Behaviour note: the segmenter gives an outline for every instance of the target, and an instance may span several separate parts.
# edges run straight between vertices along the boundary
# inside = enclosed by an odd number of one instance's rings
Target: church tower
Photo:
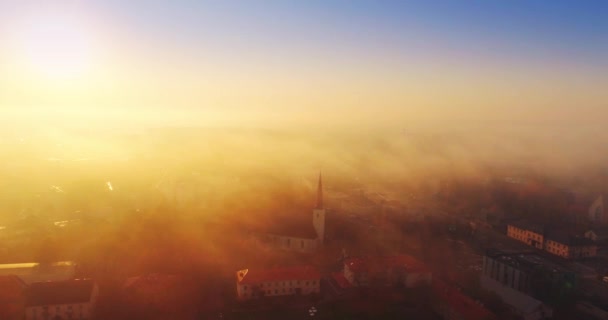
[[[319,175],[317,194],[317,199],[315,208],[313,210],[313,226],[316,232],[318,239],[322,245],[324,241],[325,229],[325,210],[323,206],[323,200],[322,181],[321,172]]]

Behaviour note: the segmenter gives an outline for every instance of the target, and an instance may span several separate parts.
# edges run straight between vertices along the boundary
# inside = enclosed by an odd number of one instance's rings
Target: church
[[[259,240],[265,244],[279,249],[297,252],[314,252],[323,245],[325,236],[325,210],[323,204],[323,199],[322,178],[320,173],[319,175],[316,204],[312,211],[311,220],[307,221],[299,218],[306,215],[295,215],[288,217],[283,221],[277,221],[276,225],[265,232],[258,235]]]

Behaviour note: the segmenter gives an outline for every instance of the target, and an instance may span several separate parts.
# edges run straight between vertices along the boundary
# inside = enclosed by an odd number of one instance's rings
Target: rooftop
[[[85,280],[73,280],[46,282],[40,282],[32,283],[26,291],[26,307],[37,306],[64,304],[84,303],[90,301],[93,293],[94,283],[90,278]]]
[[[311,266],[296,266],[292,267],[288,267],[267,269],[247,269],[241,270],[236,273],[238,284],[256,284],[266,282],[296,280],[311,280],[320,279],[320,272],[315,268]]]
[[[570,233],[563,231],[552,231],[547,233],[546,238],[553,241],[571,246],[587,246],[592,245],[595,243],[593,240],[580,236],[574,235]]]
[[[518,269],[524,269],[528,270],[537,269],[550,270],[555,273],[572,273],[573,271],[563,266],[557,264],[535,253],[525,252],[507,252],[491,249],[486,252],[486,256],[490,257],[503,263]]]
[[[429,272],[429,269],[423,263],[411,256],[407,255],[398,255],[394,256],[369,257],[355,258],[349,258],[344,260],[344,264],[349,266],[350,269],[355,272],[367,272],[379,270],[384,270],[388,268],[403,268],[409,272]]]
[[[22,263],[4,264],[0,264],[0,270],[17,269],[29,269],[34,268],[40,266],[40,264],[38,263],[33,262],[31,263]],[[68,267],[75,266],[75,263],[70,261],[62,261],[60,262],[56,262],[49,264],[49,266],[54,267]]]
[[[509,223],[511,225],[515,227],[520,229],[529,230],[535,232],[535,233],[544,234],[545,230],[544,226],[525,220],[517,220]]]

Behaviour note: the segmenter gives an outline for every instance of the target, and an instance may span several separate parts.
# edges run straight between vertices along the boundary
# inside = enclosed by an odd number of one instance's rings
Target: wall
[[[237,296],[239,300],[248,300],[253,298],[277,296],[294,295],[299,294],[306,295],[320,292],[320,278],[315,279],[301,280],[282,280],[267,282],[263,282],[255,284],[237,284]]]
[[[54,317],[58,316],[64,319],[69,319],[69,315],[71,310],[73,320],[74,319],[91,319],[92,309],[92,305],[89,303],[84,303],[80,304],[71,304],[53,305],[45,306],[27,307],[25,313],[26,315],[25,320],[36,319],[36,320],[47,319],[44,316],[46,307],[49,315],[48,319],[53,319]]]

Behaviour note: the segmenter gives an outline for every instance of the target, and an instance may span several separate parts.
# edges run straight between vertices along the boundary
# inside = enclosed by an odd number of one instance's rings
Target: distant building
[[[263,243],[282,249],[290,251],[311,252],[315,251],[324,244],[325,236],[325,220],[326,212],[323,205],[323,199],[322,178],[319,174],[316,205],[312,212],[312,223],[304,221],[295,216],[286,217],[286,220],[275,223],[266,230],[258,235],[258,240]]]
[[[416,259],[408,255],[397,255],[397,256],[350,258],[345,259],[343,273],[345,279],[349,282],[351,286],[359,287],[374,286],[381,286],[402,285],[406,287],[412,287],[420,285],[430,285],[432,281],[432,273],[425,265]]]
[[[69,261],[65,261],[61,262],[57,262],[44,264],[38,263],[27,263],[5,264],[0,264],[0,276],[5,275],[16,275],[27,284],[35,282],[54,281],[70,280],[75,278],[76,270],[76,263]]]
[[[515,221],[510,223],[507,228],[507,236],[525,243],[538,249],[543,250],[566,259],[577,259],[593,257],[597,255],[597,245],[593,240],[573,234],[565,230],[560,230],[547,228],[524,221]]]
[[[88,279],[86,280],[78,280],[56,281],[32,283],[26,291],[25,316],[25,320],[56,319],[92,319],[97,301],[98,292],[98,288],[93,280]]]
[[[436,312],[445,320],[494,320],[498,318],[479,302],[466,295],[457,288],[450,286],[444,282],[436,279],[432,286],[434,297],[431,302]]]
[[[0,276],[0,319],[9,320],[20,320],[24,318],[25,300],[25,294],[26,284],[17,276],[12,275],[10,276]]]
[[[238,300],[247,300],[265,297],[295,295],[301,295],[316,294],[320,293],[320,273],[316,268],[309,266],[300,266],[296,267],[288,267],[258,270],[254,269],[247,269],[236,271],[236,288]]]
[[[514,312],[527,319],[541,319],[550,315],[552,311],[548,305],[555,305],[567,300],[574,292],[576,285],[576,276],[574,271],[567,269],[533,253],[509,253],[497,250],[488,250],[483,258],[481,281],[482,287],[497,294],[508,304],[513,308]]]

